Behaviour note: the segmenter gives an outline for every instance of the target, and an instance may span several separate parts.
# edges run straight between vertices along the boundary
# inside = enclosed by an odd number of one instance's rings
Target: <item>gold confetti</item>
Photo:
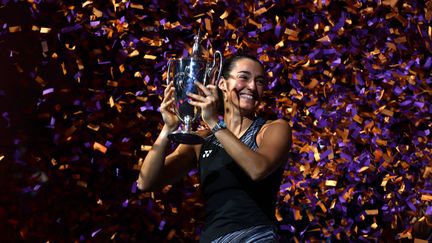
[[[12,33],[21,32],[22,30],[21,26],[10,26],[9,28],[9,32]]]
[[[368,215],[378,215],[379,212],[378,209],[371,209],[369,210],[365,210],[365,213]]]
[[[364,167],[360,168],[358,172],[360,173],[368,170],[370,168],[367,166],[362,166]]]
[[[83,8],[87,6],[88,5],[92,4],[94,2],[92,1],[87,1],[83,3],[82,6]]]
[[[109,100],[109,104],[111,108],[115,105],[115,104],[114,100],[112,96],[110,96]]]
[[[147,145],[141,145],[141,151],[150,151],[152,147],[153,146]]]
[[[301,220],[302,218],[300,211],[301,210],[295,209],[294,210],[294,219],[297,220]]]
[[[327,35],[317,40],[319,42],[331,42],[330,37]]]
[[[403,43],[407,41],[407,40],[405,36],[403,36],[396,38],[394,41],[397,43]]]
[[[353,119],[355,121],[360,124],[364,123],[363,122],[363,119],[359,116],[356,114]]]
[[[158,57],[153,55],[147,54],[145,54],[144,57],[144,59],[154,60]]]
[[[88,185],[87,182],[80,180],[78,182],[77,180],[77,185],[82,187],[87,188]]]
[[[253,12],[255,13],[252,13],[256,16],[258,16],[266,12],[267,12],[267,8],[263,7],[264,8],[261,8]]]
[[[212,34],[211,20],[209,18],[205,18],[205,27],[209,34]]]
[[[143,10],[144,9],[143,5],[134,3],[130,3],[130,6],[131,8]]]
[[[63,165],[62,164],[59,168],[59,170],[64,170],[69,168],[69,165],[67,164]]]
[[[325,185],[328,186],[336,186],[337,185],[337,181],[333,180],[326,180]]]
[[[391,6],[393,8],[395,7],[398,1],[399,0],[383,0],[382,4],[385,5]]]
[[[262,24],[258,23],[251,19],[248,19],[248,23],[249,23],[256,26],[257,28],[261,29],[262,28]]]
[[[278,222],[281,222],[283,219],[282,215],[281,215],[279,207],[276,207],[275,216]]]
[[[314,159],[318,162],[320,159],[320,155],[318,151],[317,147],[311,146],[312,148],[313,153],[314,151]]]
[[[99,143],[95,142],[93,146],[93,149],[96,150],[100,151],[101,152],[104,154],[107,152],[107,148],[103,145]]]
[[[63,75],[66,75],[67,74],[67,70],[65,66],[65,64],[63,61],[61,64]]]
[[[282,40],[276,44],[275,47],[276,50],[283,47],[284,45],[284,40]]]
[[[385,140],[380,139],[376,139],[376,143],[380,145],[385,146],[387,145],[387,141]]]
[[[327,212],[327,208],[325,206],[322,202],[323,201],[318,201],[317,204],[325,214]]]
[[[422,194],[421,199],[423,201],[432,201],[432,195],[426,194]]]
[[[318,80],[314,78],[313,78],[310,83],[306,86],[308,89],[314,89],[318,84]]]
[[[116,81],[108,80],[107,83],[108,86],[117,87],[118,87],[118,82]]]
[[[228,17],[229,16],[229,12],[230,11],[226,10],[224,12],[220,17],[220,19],[224,19]]]
[[[103,12],[95,8],[93,8],[93,14],[97,17],[99,18],[103,16]]]
[[[100,126],[95,124],[88,124],[87,127],[92,130],[97,131],[99,130]]]
[[[47,82],[41,77],[40,76],[36,76],[35,79],[36,82],[40,84],[40,85],[44,87],[45,85],[46,87]]]
[[[81,59],[77,59],[76,62],[77,65],[79,70],[83,70],[84,68],[84,67],[83,63]]]
[[[139,55],[139,51],[137,50],[133,50],[132,52],[128,54],[128,57],[134,57]]]
[[[43,27],[41,28],[40,29],[40,33],[45,34],[50,32],[51,30],[51,28]]]

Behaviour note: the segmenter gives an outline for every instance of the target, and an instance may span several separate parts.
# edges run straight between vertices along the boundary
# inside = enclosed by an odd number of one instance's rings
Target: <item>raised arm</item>
[[[137,185],[140,190],[147,191],[155,189],[165,185],[170,184],[178,180],[194,167],[197,161],[195,148],[191,145],[179,145],[175,151],[167,156],[166,155],[169,144],[168,135],[171,132],[167,129],[163,129],[151,149],[148,153],[142,165],[137,182]]]
[[[283,163],[287,160],[288,154],[291,144],[291,130],[288,122],[282,119],[279,119],[263,126],[257,137],[259,149],[255,151],[251,149],[244,144],[228,129],[223,129],[216,132],[215,135],[226,151],[234,160],[246,173],[253,180],[261,180],[270,174]],[[208,85],[205,87],[201,84],[197,83],[197,85],[203,92],[205,96],[192,94],[188,94],[193,100],[190,101],[191,104],[202,108],[202,117],[211,129],[217,124],[217,105],[218,101],[217,90],[214,85]]]
[[[179,120],[172,107],[174,102],[173,95],[173,88],[172,83],[165,89],[164,97],[160,109],[164,123],[164,126],[159,135],[145,159],[142,165],[137,182],[138,189],[146,191],[151,190],[157,187],[171,183],[185,174],[196,164],[197,158],[196,152],[198,148],[191,145],[179,145],[174,152],[167,156],[167,149],[169,145],[168,134],[177,129],[179,125]]]

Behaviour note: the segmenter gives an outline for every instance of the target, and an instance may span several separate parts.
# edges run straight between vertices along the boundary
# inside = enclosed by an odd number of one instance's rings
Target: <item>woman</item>
[[[195,83],[204,95],[188,94],[191,105],[201,108],[202,119],[210,129],[199,132],[206,139],[203,145],[179,145],[174,152],[165,157],[165,153],[169,143],[167,136],[178,128],[179,121],[172,108],[174,103],[173,94],[174,90],[171,83],[165,90],[165,96],[160,108],[165,125],[147,156],[142,166],[138,180],[138,187],[142,190],[149,190],[161,185],[168,184],[183,176],[195,166],[199,166],[202,193],[205,200],[205,227],[200,242],[278,242],[274,225],[276,198],[283,170],[282,166],[286,160],[291,143],[291,132],[288,122],[283,119],[268,121],[256,116],[256,109],[263,94],[266,83],[263,65],[255,57],[244,54],[236,54],[225,61],[218,86]],[[218,119],[218,105],[222,101],[224,108],[223,120]],[[218,88],[222,94],[223,100],[219,100]]]

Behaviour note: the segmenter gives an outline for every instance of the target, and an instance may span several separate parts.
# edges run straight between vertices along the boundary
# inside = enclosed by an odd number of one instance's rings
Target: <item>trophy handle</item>
[[[174,81],[170,79],[171,73],[171,64],[176,60],[174,59],[171,59],[168,61],[167,74],[166,82],[168,86],[171,83],[169,82],[174,82]],[[185,123],[184,119],[182,117],[179,112],[177,108],[177,105],[174,105],[174,110],[177,116],[181,122]]]
[[[171,59],[168,61],[167,76],[167,80],[166,78],[167,85],[169,85],[171,81],[170,78],[171,62],[172,64],[173,59]]]
[[[222,66],[223,60],[222,55],[220,51],[216,51],[213,55],[213,61],[211,67],[207,72],[204,82],[204,85],[208,84],[207,83],[207,75],[210,80],[208,81],[211,81],[211,78],[215,76],[214,74],[216,63],[216,57],[219,56],[219,64],[218,69],[217,76],[215,80],[215,84],[217,87],[217,84],[221,75]]]
[[[219,68],[217,76],[215,83],[216,87],[217,86],[220,78],[222,69],[223,61],[223,57],[220,51],[216,51],[213,56],[213,66],[215,65],[216,55],[219,55]]]

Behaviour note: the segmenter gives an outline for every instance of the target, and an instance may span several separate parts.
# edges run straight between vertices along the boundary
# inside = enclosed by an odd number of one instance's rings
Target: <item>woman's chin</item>
[[[240,108],[242,112],[241,113],[245,115],[252,114],[254,114],[256,110],[258,103],[259,102],[240,102]]]

